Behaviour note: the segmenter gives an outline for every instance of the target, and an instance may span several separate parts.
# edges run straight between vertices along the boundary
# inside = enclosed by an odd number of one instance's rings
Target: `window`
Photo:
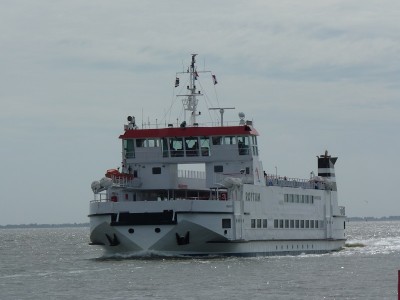
[[[171,157],[182,157],[184,153],[183,150],[183,139],[181,138],[170,138],[170,143]]]
[[[208,137],[200,137],[200,144],[201,156],[209,156],[210,154],[210,142]]]
[[[247,136],[237,136],[238,144],[239,155],[248,155],[249,153],[249,140]]]
[[[258,156],[258,150],[257,146],[253,146],[252,148],[253,150],[253,154],[254,156]]]
[[[261,228],[261,224],[262,220],[261,219],[257,219],[257,228]]]
[[[256,220],[255,219],[251,219],[251,228],[255,228],[256,226],[255,227],[256,223]]]
[[[198,148],[199,150],[198,138],[196,137],[191,137],[189,138],[185,138],[185,142],[186,156],[198,156]]]
[[[304,228],[304,220],[300,220],[300,228]]]
[[[231,228],[231,219],[222,219],[222,228]]]
[[[159,147],[159,140],[157,139],[148,139],[148,147]]]
[[[267,220],[268,219],[263,219],[263,228],[267,228],[268,223]]]
[[[318,227],[319,223],[318,225],[318,220],[315,220],[315,228],[320,228]]]
[[[218,173],[222,173],[223,171],[223,166],[221,165],[215,165],[214,168],[214,172]]]
[[[236,137],[234,136],[225,136],[224,139],[224,144],[227,145],[231,145],[236,144]]]
[[[169,155],[168,146],[168,142],[167,138],[162,138],[162,147],[163,157],[168,157]]]
[[[145,147],[145,139],[136,139],[136,147]]]
[[[290,220],[290,228],[294,228],[294,220]]]
[[[309,220],[306,220],[305,223],[305,228],[309,228]]]
[[[295,228],[299,228],[299,220],[295,220]]]
[[[285,228],[289,228],[289,220],[285,220]]]
[[[222,137],[220,136],[214,136],[216,137],[212,137],[212,141],[213,145],[221,145],[222,143]]]
[[[287,202],[285,203],[289,202],[288,199],[288,194],[284,194],[284,202]]]
[[[152,170],[152,174],[161,174],[161,167],[153,167]]]
[[[314,228],[314,220],[310,220],[310,228]]]
[[[279,220],[279,228],[284,228],[284,220]]]
[[[278,221],[276,218],[274,221],[274,228],[278,228]]]
[[[123,139],[124,147],[126,158],[134,158],[134,140],[132,139],[126,139],[128,140],[124,140]]]

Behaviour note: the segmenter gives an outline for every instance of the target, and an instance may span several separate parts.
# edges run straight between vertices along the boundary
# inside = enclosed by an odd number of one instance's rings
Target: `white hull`
[[[325,253],[342,249],[345,243],[345,239],[307,240],[267,240],[211,242],[206,239],[218,238],[218,236],[209,231],[194,224],[183,223],[175,226],[157,226],[161,229],[161,233],[155,233],[154,226],[137,226],[133,234],[128,233],[129,227],[125,226],[117,227],[112,227],[106,221],[93,228],[90,239],[94,240],[103,241],[103,247],[107,253],[131,254],[142,256],[155,255],[166,256],[259,256],[310,254],[314,254]],[[190,243],[186,245],[177,245],[175,232],[189,232]],[[105,236],[105,231],[112,239],[115,235],[118,237],[120,244],[115,246],[110,246],[109,242]]]

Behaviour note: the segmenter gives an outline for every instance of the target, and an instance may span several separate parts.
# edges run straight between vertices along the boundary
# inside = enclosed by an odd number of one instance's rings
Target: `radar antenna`
[[[235,109],[235,107],[218,107],[214,108],[209,108],[209,110],[219,110],[219,111],[221,115],[221,128],[223,125],[223,115],[226,109]]]

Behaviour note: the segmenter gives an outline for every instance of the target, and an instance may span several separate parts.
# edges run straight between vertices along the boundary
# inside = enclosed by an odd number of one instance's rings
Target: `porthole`
[[[133,228],[129,228],[128,231],[131,235],[132,234],[134,233],[134,229]]]
[[[158,233],[160,233],[161,229],[159,228],[155,228],[155,232]]]

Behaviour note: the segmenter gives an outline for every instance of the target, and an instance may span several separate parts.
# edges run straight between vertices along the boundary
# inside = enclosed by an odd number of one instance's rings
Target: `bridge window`
[[[148,147],[159,147],[159,139],[148,139]]]
[[[212,137],[213,146],[214,145],[221,145],[222,143],[222,137],[220,136],[214,136],[216,137]]]
[[[201,155],[204,156],[209,156],[210,154],[210,141],[208,137],[200,137],[200,145]]]
[[[170,138],[170,143],[171,157],[180,157],[184,156],[183,143],[183,138]]]
[[[145,147],[145,139],[136,139],[136,147],[139,147],[137,148],[141,147]]]
[[[185,138],[185,144],[186,156],[197,156],[199,155],[198,152],[199,147],[198,142],[198,138],[196,137],[188,137],[190,138]]]
[[[225,136],[224,139],[224,144],[227,145],[231,145],[236,144],[236,137],[234,136]]]
[[[129,139],[127,140],[123,140],[123,145],[125,153],[126,158],[133,158],[135,157],[134,152],[134,143],[133,139]]]
[[[167,157],[169,156],[168,145],[168,139],[166,138],[162,138],[162,147],[163,157]]]
[[[246,136],[237,136],[238,144],[239,155],[248,155],[249,153],[249,138]]]

